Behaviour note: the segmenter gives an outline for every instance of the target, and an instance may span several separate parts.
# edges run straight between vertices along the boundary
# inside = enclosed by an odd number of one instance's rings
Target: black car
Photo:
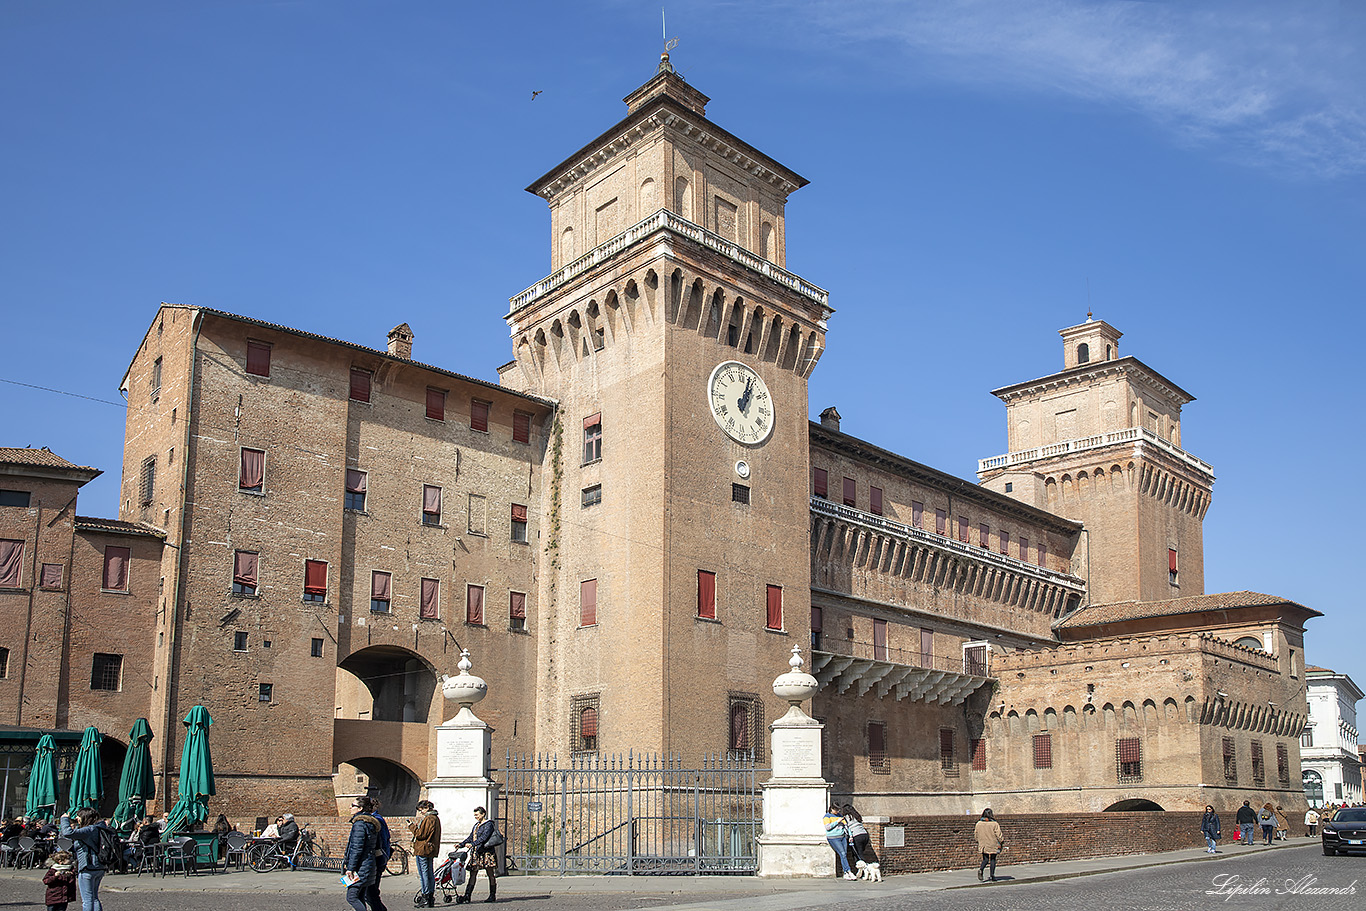
[[[1366,852],[1366,807],[1352,807],[1338,810],[1330,820],[1324,822],[1321,827],[1323,853],[1329,856],[1354,851]]]

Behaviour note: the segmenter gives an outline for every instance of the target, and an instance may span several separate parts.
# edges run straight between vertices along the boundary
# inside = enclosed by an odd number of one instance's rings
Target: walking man
[[[1239,827],[1239,837],[1241,843],[1248,846],[1252,845],[1254,828],[1257,820],[1257,814],[1250,806],[1250,800],[1245,800],[1242,806],[1236,813],[1236,821]]]

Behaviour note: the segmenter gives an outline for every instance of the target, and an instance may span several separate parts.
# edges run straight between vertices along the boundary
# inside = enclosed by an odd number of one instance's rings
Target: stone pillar
[[[832,851],[826,839],[822,819],[829,805],[830,785],[822,778],[821,757],[821,734],[823,725],[805,713],[799,705],[814,694],[819,685],[813,676],[800,671],[802,661],[799,647],[794,645],[790,661],[791,671],[776,678],[773,686],[775,694],[790,701],[789,711],[770,726],[773,778],[763,783],[763,834],[758,837],[758,875],[762,877],[821,877],[829,875],[833,862]]]
[[[443,698],[459,703],[460,708],[455,717],[437,728],[436,778],[426,783],[427,797],[435,805],[442,824],[442,855],[469,833],[474,824],[473,809],[483,806],[491,818],[497,819],[499,785],[489,778],[492,728],[473,714],[472,705],[487,695],[487,684],[482,678],[468,674],[471,664],[468,650],[462,650],[458,675],[441,677]]]

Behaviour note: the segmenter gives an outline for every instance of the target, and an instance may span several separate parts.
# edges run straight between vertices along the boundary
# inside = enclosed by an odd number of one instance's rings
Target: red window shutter
[[[985,738],[978,738],[971,741],[972,765],[973,771],[982,771],[987,769],[986,748],[986,742]]]
[[[1005,531],[999,531],[999,552],[1004,555],[1008,555],[1010,540],[1010,534]]]
[[[731,750],[750,750],[750,729],[749,708],[744,702],[736,702],[731,705],[731,725],[730,746]]]
[[[877,754],[882,754],[886,752],[885,724],[878,722],[870,722],[868,725],[868,750],[870,755]]]
[[[813,490],[814,496],[821,498],[828,498],[828,473],[826,469],[818,468],[813,468],[814,477]]]
[[[1169,573],[1177,573],[1177,551],[1174,549],[1169,549],[1168,553],[1169,557]]]
[[[1121,738],[1118,742],[1118,747],[1119,761],[1123,763],[1133,763],[1141,761],[1141,740],[1138,738]]]
[[[0,587],[17,588],[21,586],[22,576],[24,541],[7,539],[0,541]]]
[[[371,599],[386,602],[390,601],[391,597],[391,574],[386,572],[380,572],[376,571],[372,573],[372,584]]]
[[[874,486],[870,488],[870,511],[874,514],[880,516],[884,514],[883,501],[883,490],[879,487]]]
[[[581,581],[580,604],[581,611],[580,626],[588,626],[596,624],[597,579]]]
[[[446,394],[443,390],[428,388],[426,392],[426,417],[435,420],[444,421],[444,414]]]
[[[352,493],[365,493],[367,489],[367,473],[359,470],[347,469],[346,474],[346,491]]]
[[[873,658],[876,660],[887,660],[887,621],[879,619],[874,619],[873,624]]]
[[[947,533],[947,514],[945,510],[935,509],[935,533],[945,537]]]
[[[912,501],[912,527],[921,528],[923,523],[924,503],[919,501]]]
[[[245,490],[260,490],[263,485],[265,451],[243,448],[240,455],[239,488]]]
[[[61,590],[63,582],[63,564],[43,563],[40,572],[40,588],[47,590]]]
[[[773,585],[767,585],[767,594],[766,627],[771,630],[781,630],[783,626],[782,587]]]
[[[471,429],[480,432],[488,432],[489,418],[489,403],[476,400],[472,400],[471,405]]]
[[[1046,566],[1047,547],[1045,543],[1041,541],[1038,545],[1037,552],[1037,563],[1041,568]]]
[[[441,505],[442,487],[431,485],[424,485],[423,492],[423,503],[422,510],[425,515],[439,516],[441,512]]]
[[[967,517],[959,516],[957,519],[957,538],[960,542],[967,543],[969,539],[969,523]]]
[[[111,591],[127,591],[129,583],[129,566],[131,554],[130,548],[109,546],[105,548],[102,588]]]
[[[509,615],[511,619],[520,619],[524,620],[526,617],[526,597],[525,593],[513,592],[510,595],[510,600]]]
[[[1019,559],[1022,561],[1028,561],[1029,539],[1022,536],[1019,542]]]
[[[247,373],[268,378],[270,373],[271,355],[271,346],[264,343],[248,341],[246,367]]]
[[[843,480],[842,499],[844,505],[853,507],[856,506],[856,483],[854,479],[846,477]]]
[[[515,411],[513,417],[513,441],[521,443],[529,443],[530,435],[531,415],[525,412]]]
[[[514,522],[519,522],[523,523],[527,522],[527,506],[519,504],[511,504],[511,520]]]
[[[371,372],[352,367],[350,377],[350,399],[360,402],[366,403],[370,402],[371,394]]]
[[[439,599],[440,583],[438,579],[422,578],[421,583],[420,606],[420,618],[425,619],[437,619],[439,615]]]
[[[308,594],[326,594],[327,588],[327,563],[322,561],[306,560],[305,565],[304,592]]]
[[[257,582],[258,565],[259,553],[238,551],[234,555],[233,582],[237,584],[255,586]]]
[[[480,625],[484,624],[484,587],[470,584],[467,588],[467,622],[473,624]]]
[[[989,548],[990,538],[990,529],[988,524],[979,524],[979,546],[983,548]]]
[[[594,737],[598,737],[598,710],[594,707],[590,706],[582,709],[580,716],[580,734],[582,738]]]
[[[715,619],[716,615],[715,591],[716,585],[716,576],[713,572],[698,570],[698,618]]]

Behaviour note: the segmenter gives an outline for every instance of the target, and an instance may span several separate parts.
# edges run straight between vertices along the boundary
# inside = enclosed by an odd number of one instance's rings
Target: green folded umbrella
[[[187,732],[182,754],[178,784],[178,800],[169,812],[163,840],[186,830],[195,822],[204,822],[208,815],[207,797],[216,793],[208,735],[212,719],[204,707],[198,705],[192,708],[184,720]]]
[[[55,814],[56,796],[56,772],[55,743],[51,735],[44,734],[38,741],[36,756],[29,775],[25,815],[32,818],[50,819]]]
[[[129,746],[125,756],[120,782],[119,803],[114,814],[114,827],[122,829],[131,828],[136,821],[145,815],[145,802],[156,795],[156,785],[152,767],[150,743],[154,736],[146,719],[138,718],[130,731]]]
[[[102,736],[95,726],[90,726],[85,729],[74,766],[68,796],[68,812],[73,813],[82,808],[88,807],[98,809],[103,795],[102,770],[100,756],[100,747]]]

